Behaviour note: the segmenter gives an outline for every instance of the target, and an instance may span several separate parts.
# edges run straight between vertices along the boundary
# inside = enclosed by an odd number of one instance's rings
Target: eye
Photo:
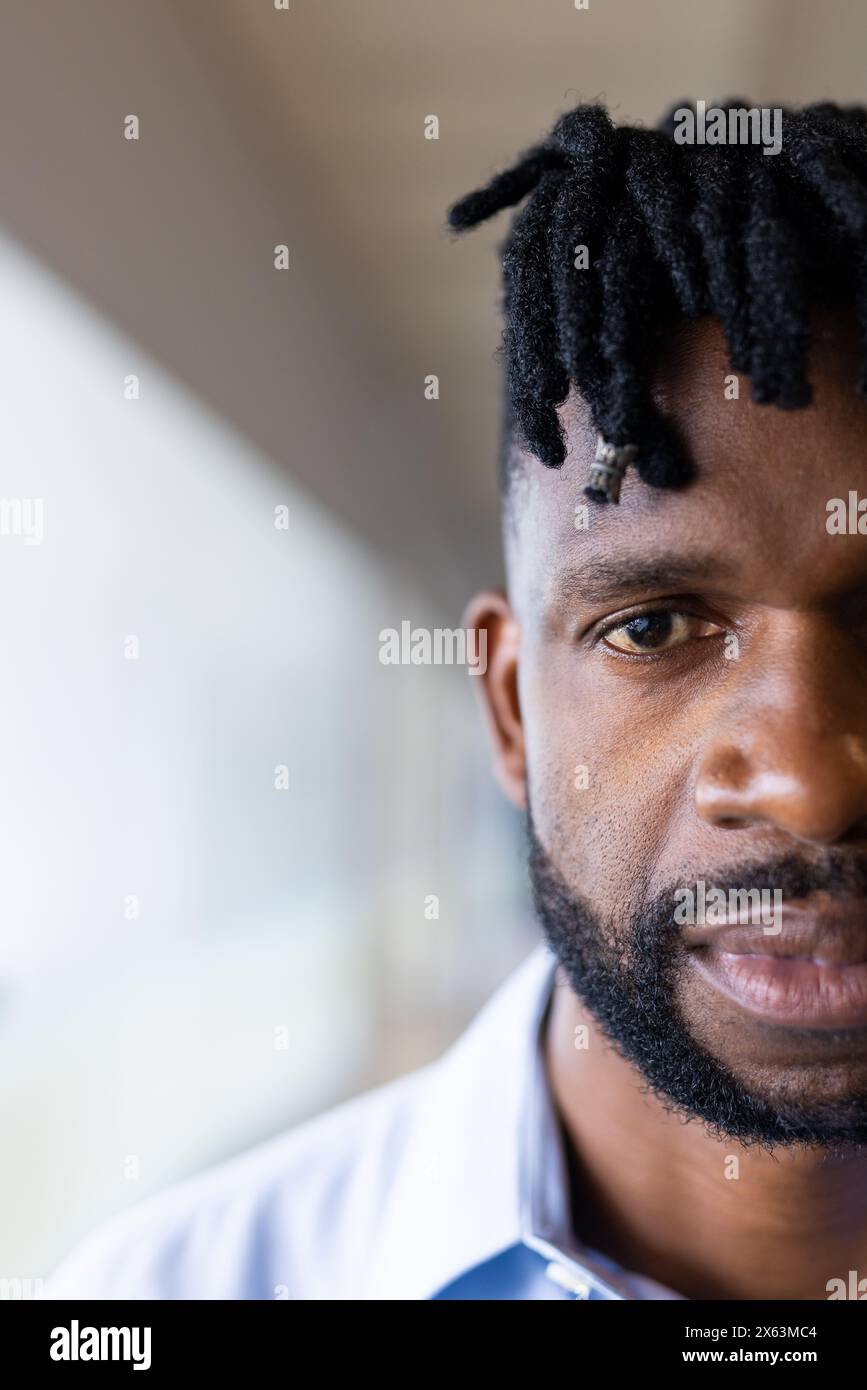
[[[673,610],[657,610],[638,615],[605,630],[601,635],[606,645],[617,651],[628,654],[642,654],[663,652],[691,640],[700,639],[721,634],[724,630],[719,625],[693,615]]]

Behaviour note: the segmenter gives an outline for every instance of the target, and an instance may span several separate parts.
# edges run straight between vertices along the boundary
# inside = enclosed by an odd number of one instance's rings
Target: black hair
[[[655,408],[649,387],[660,347],[676,323],[711,316],[719,320],[727,340],[732,371],[749,377],[753,401],[800,409],[812,400],[807,371],[812,309],[850,305],[858,319],[862,356],[858,392],[867,394],[867,109],[823,103],[793,111],[782,109],[780,153],[767,156],[761,143],[683,144],[674,140],[677,113],[695,109],[685,102],[673,108],[657,129],[614,125],[602,105],[581,105],[561,116],[546,139],[504,172],[453,205],[447,219],[455,231],[467,230],[525,199],[501,249],[504,290],[504,397],[502,469],[508,480],[514,441],[551,468],[563,465],[567,449],[558,411],[573,384],[588,405],[593,426],[610,445],[638,445],[635,467],[644,482],[660,488],[685,485],[695,470],[670,422]],[[587,268],[576,268],[578,247],[587,247]],[[719,107],[745,109],[750,103],[732,98]],[[588,495],[603,501],[606,493],[588,487]]]

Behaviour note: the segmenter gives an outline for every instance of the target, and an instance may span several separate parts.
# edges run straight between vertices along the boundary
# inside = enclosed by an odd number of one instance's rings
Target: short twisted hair
[[[588,405],[593,426],[613,445],[639,444],[635,467],[645,483],[662,488],[686,484],[695,470],[673,428],[651,400],[651,377],[662,339],[678,322],[713,316],[725,332],[733,372],[749,376],[753,401],[800,409],[812,400],[807,368],[813,308],[851,306],[857,317],[863,350],[858,393],[867,393],[867,109],[824,103],[782,113],[782,148],[770,159],[757,144],[679,144],[673,139],[675,107],[657,129],[614,125],[602,105],[580,105],[559,118],[550,135],[510,168],[456,203],[447,214],[450,227],[461,232],[524,200],[502,248],[505,329],[504,472],[515,440],[548,467],[560,467],[567,451],[559,410],[573,384]],[[587,247],[588,267],[576,270],[577,247]],[[734,99],[726,107],[749,105]]]

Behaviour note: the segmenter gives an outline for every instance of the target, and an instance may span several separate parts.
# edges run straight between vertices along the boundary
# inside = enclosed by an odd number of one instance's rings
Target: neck
[[[591,1016],[564,982],[554,989],[546,1030],[545,1053],[550,1084],[570,1150],[577,1237],[622,1263],[692,1299],[828,1299],[830,1280],[867,1279],[867,1155],[862,1151],[832,1155],[818,1150],[780,1149],[773,1152],[713,1138],[697,1120],[686,1124],[643,1090],[642,1078],[603,1039]],[[574,1049],[575,1028],[580,1024],[589,1025],[591,1043],[585,1051]]]

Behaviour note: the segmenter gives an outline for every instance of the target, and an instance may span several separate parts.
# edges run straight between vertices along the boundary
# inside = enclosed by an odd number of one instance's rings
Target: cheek
[[[691,741],[682,710],[667,709],[647,681],[640,691],[623,688],[628,683],[559,643],[540,648],[521,664],[521,701],[525,730],[529,795],[536,832],[567,881],[593,901],[601,893],[615,894],[618,904],[633,900],[639,883],[653,878],[667,847],[677,856],[677,846],[670,844],[684,811],[690,779]]]

